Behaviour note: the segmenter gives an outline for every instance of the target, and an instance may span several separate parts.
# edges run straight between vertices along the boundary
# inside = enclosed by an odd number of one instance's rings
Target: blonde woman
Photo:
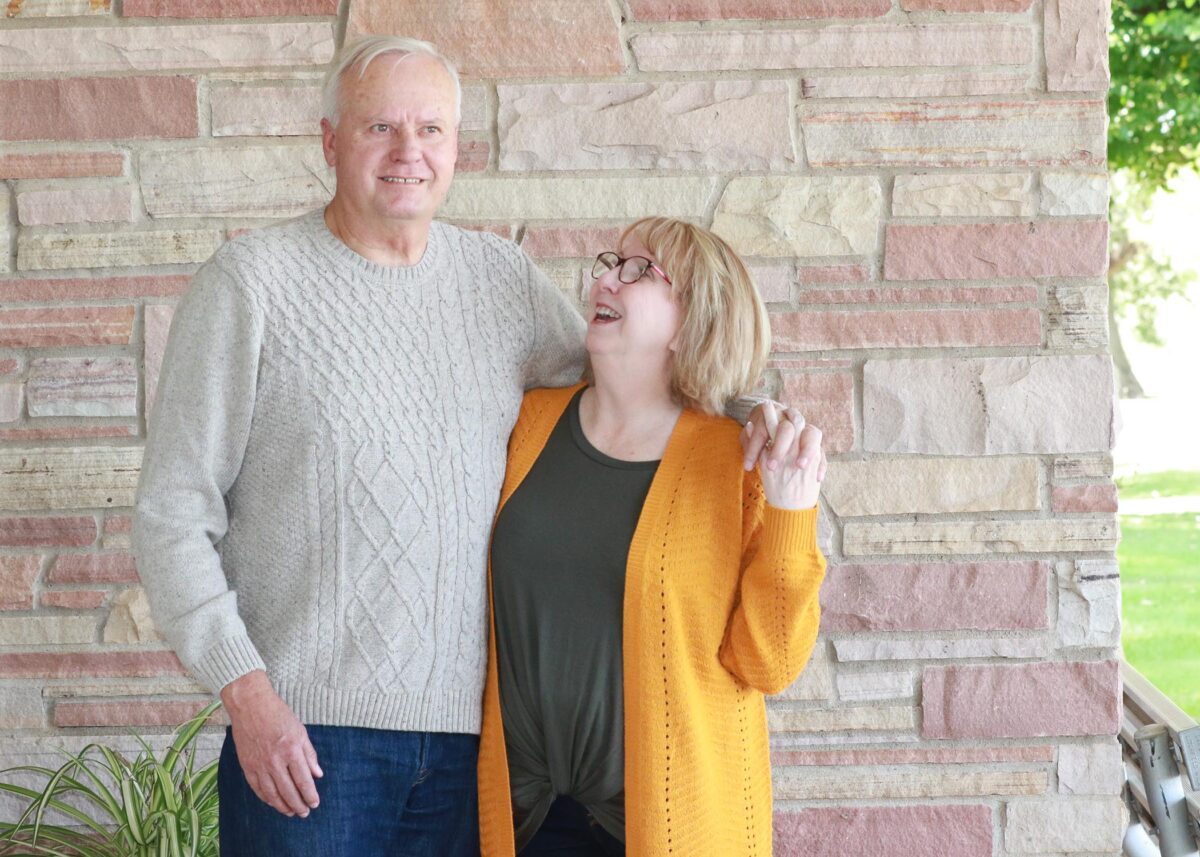
[[[826,566],[815,539],[821,457],[804,468],[795,460],[745,471],[738,424],[720,415],[725,400],[746,394],[757,381],[769,350],[768,318],[744,265],[727,244],[711,232],[678,220],[651,217],[626,228],[616,249],[597,256],[586,311],[587,382],[572,388],[528,392],[509,446],[508,468],[491,546],[492,633],[479,768],[480,825],[484,857],[553,855],[731,857],[772,853],[771,785],[764,694],[780,691],[797,677],[811,653],[819,623],[818,592]]]

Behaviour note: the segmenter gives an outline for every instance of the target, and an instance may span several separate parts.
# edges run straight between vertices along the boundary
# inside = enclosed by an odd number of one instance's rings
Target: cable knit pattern
[[[134,539],[137,561],[158,623],[188,668],[213,691],[252,669],[265,667],[280,694],[304,722],[398,729],[478,733],[486,661],[486,545],[504,473],[506,444],[526,387],[572,383],[581,373],[583,320],[516,245],[495,236],[434,223],[423,259],[413,267],[376,266],[332,236],[319,212],[229,241],[199,272],[177,311],[165,355],[137,502]]]
[[[766,505],[757,471],[744,472],[737,423],[685,409],[677,423],[644,503],[628,556],[623,607],[623,648],[626,852],[637,857],[769,857],[772,852],[771,774],[764,694],[779,692],[794,680],[810,657],[819,626],[819,590],[826,564],[816,544],[816,510],[785,511]],[[515,845],[494,636],[484,706],[479,766],[481,844],[484,857],[512,857]],[[502,507],[529,473],[575,390],[536,390],[526,395],[509,447],[509,462],[501,499]]]

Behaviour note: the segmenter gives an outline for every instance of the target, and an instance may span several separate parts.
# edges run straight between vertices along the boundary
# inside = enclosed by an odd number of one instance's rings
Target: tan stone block
[[[144,589],[138,587],[121,592],[114,598],[110,614],[104,625],[102,638],[104,643],[121,643],[130,644],[162,641],[163,637],[154,624],[151,615],[149,603]]]
[[[1060,747],[1057,768],[1060,793],[1080,795],[1120,795],[1125,779],[1121,747],[1115,739],[1110,738],[1099,744],[1076,745],[1067,744]]]
[[[161,71],[175,69],[214,69],[271,66],[321,65],[331,60],[334,50],[333,25],[327,22],[291,22],[283,23],[243,23],[159,26],[30,28],[0,30],[0,65],[8,74],[85,74],[99,72]]]
[[[33,605],[33,587],[40,571],[41,557],[37,555],[23,556],[0,556],[0,610],[30,610]]]
[[[402,34],[430,41],[456,61],[461,72],[470,78],[493,78],[560,75],[581,76],[619,73],[625,70],[617,20],[607,0],[458,0],[451,15],[440,3],[388,3],[351,0],[346,39],[372,34]]]
[[[838,76],[832,75],[805,76],[800,82],[801,98],[921,98],[930,97],[1015,94],[1031,90],[1030,75],[1026,73],[980,72],[949,70],[942,74],[906,74],[894,73]]]
[[[0,509],[21,511],[102,508],[132,506],[142,458],[142,450],[137,447],[105,447],[67,448],[57,448],[0,450]]]
[[[822,177],[757,177],[735,178],[729,182],[718,204],[712,228],[742,254],[757,256],[826,256],[871,254],[876,250],[883,195],[878,180],[872,177]]]
[[[652,215],[686,218],[695,218],[703,213],[716,188],[716,179],[709,177],[666,178],[662,177],[627,178],[542,178],[504,179],[459,177],[454,184],[438,215],[446,219],[470,221],[507,220],[611,220],[624,221]]]
[[[1050,645],[1045,638],[1017,638],[1002,637],[985,639],[864,640],[855,638],[835,640],[834,645],[838,662],[905,660],[960,660],[986,658],[1042,659],[1050,654]]]
[[[1007,806],[1004,838],[1006,854],[1040,854],[1066,852],[1120,852],[1129,814],[1120,797],[1090,797],[1050,798],[1010,801]]]
[[[1036,459],[989,458],[907,458],[858,460],[831,462],[821,491],[831,510],[840,518],[893,514],[918,514],[1015,510],[1031,511],[1040,508],[1038,465]]]
[[[1115,520],[1083,519],[1025,520],[1021,521],[848,523],[843,528],[843,551],[846,556],[929,554],[963,555],[968,554],[1000,554],[1020,552],[1086,552],[1115,550],[1119,535]]]
[[[832,699],[833,692],[832,679],[832,666],[824,640],[818,640],[809,661],[801,675],[794,683],[774,697],[780,699],[793,700],[828,701]]]
[[[1119,575],[1114,563],[1104,561],[1100,572],[1096,571],[1095,564],[1083,564],[1081,568],[1069,562],[1057,563],[1058,589],[1058,639],[1062,648],[1111,648],[1120,644],[1121,622],[1121,589]]]
[[[27,386],[28,409],[30,417],[99,416],[137,416],[138,371],[133,359],[124,357],[98,357],[94,358],[44,358],[31,361]]]
[[[223,241],[222,232],[210,229],[163,230],[86,233],[23,232],[18,239],[18,268],[22,271],[106,267],[134,267],[175,264],[199,263],[207,260]]]
[[[685,71],[814,68],[866,68],[914,66],[1025,65],[1032,60],[1031,31],[1023,24],[894,24],[826,25],[818,28],[799,30],[649,32],[636,34],[629,40],[640,71]]]
[[[174,305],[158,304],[146,304],[144,311],[144,352],[143,361],[145,376],[145,411],[147,415],[152,414],[162,362],[165,352],[166,343],[174,311]]]
[[[209,96],[212,136],[312,136],[320,134],[321,85],[317,83],[277,81],[259,85],[249,85],[238,82],[214,82]]]
[[[1062,456],[1055,458],[1053,466],[1053,477],[1056,483],[1062,480],[1107,480],[1111,478],[1113,473],[1113,465],[1111,456],[1103,455],[1099,456]]]
[[[298,215],[328,202],[333,193],[334,179],[318,146],[282,146],[218,147],[179,149],[143,153],[140,158],[142,192],[146,208],[152,217],[161,218],[215,215],[260,217],[284,217]]]
[[[1043,36],[1047,73],[1047,89],[1052,92],[1073,91],[1107,91],[1109,83],[1108,54],[1108,26],[1111,18],[1110,3],[1106,0],[1046,0],[1043,18]]]
[[[1113,387],[1111,361],[1107,355],[868,361],[864,369],[863,414],[866,451],[879,452],[967,455],[1037,453],[1101,452],[1111,449],[1114,438]]]
[[[96,620],[87,616],[22,616],[20,617],[0,617],[0,644],[13,647],[55,645],[77,645],[95,642]]]
[[[855,672],[851,673],[839,672],[837,679],[838,698],[845,702],[853,703],[912,698],[915,691],[915,677],[908,670],[894,672]]]
[[[951,217],[1032,216],[1035,212],[1033,188],[1034,176],[1029,173],[985,174],[938,174],[900,175],[895,178],[892,214],[899,217]]]
[[[207,690],[190,678],[182,677],[175,678],[165,677],[132,681],[83,682],[75,681],[64,684],[46,683],[42,689],[42,697],[51,699],[68,698],[122,696],[152,696],[204,694]]]
[[[682,83],[588,84],[545,84],[498,86],[500,161],[501,170],[556,170],[618,168],[704,170],[786,170],[796,160],[791,138],[790,101],[785,81],[702,81]]]
[[[107,16],[111,15],[111,0],[8,0],[6,11],[6,18],[51,18],[64,17]]]
[[[1039,209],[1042,214],[1054,216],[1106,216],[1108,206],[1108,183],[1106,174],[1076,173],[1043,173],[1041,180],[1041,199]]]
[[[5,382],[0,384],[0,423],[11,423],[16,421],[20,418],[22,411],[23,393],[24,385],[19,382]]]
[[[886,731],[912,731],[916,725],[916,709],[907,705],[850,707],[844,708],[825,708],[819,709],[786,707],[777,704],[768,706],[768,720],[772,733],[801,732]]]
[[[1031,796],[1045,793],[1049,775],[1044,771],[963,770],[963,766],[947,765],[885,767],[849,766],[822,767],[812,766],[779,768],[773,775],[775,800],[874,800],[1005,795]]]
[[[0,184],[0,273],[6,273],[12,270],[11,259],[11,249],[14,230],[10,215],[11,201],[11,195],[6,184]]]
[[[1056,350],[1106,348],[1108,344],[1108,288],[1104,284],[1083,286],[1057,284],[1047,289],[1047,345]]]
[[[42,729],[45,724],[45,709],[38,687],[6,686],[0,698],[0,729],[6,730],[23,729]]]
[[[937,166],[1105,166],[1107,118],[1103,101],[972,101],[957,103],[914,103],[891,109],[874,105],[812,106],[801,114],[801,128],[808,161],[811,167],[902,165]]]

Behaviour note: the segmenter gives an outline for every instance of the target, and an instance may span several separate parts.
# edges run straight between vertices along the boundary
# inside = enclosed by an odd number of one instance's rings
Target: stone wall
[[[779,854],[915,857],[1118,852],[1123,824],[1116,730],[1119,722],[1117,532],[1111,471],[1112,385],[1106,339],[1105,0],[463,0],[454,4],[342,0],[11,0],[0,36],[0,367],[0,767],[130,726],[162,731],[204,702],[153,629],[128,551],[130,502],[171,309],[195,268],[231,233],[318,206],[332,190],[315,135],[318,78],[347,35],[387,31],[432,38],[460,60],[467,79],[459,175],[443,215],[516,239],[573,295],[594,252],[612,246],[618,225],[643,214],[670,214],[710,223],[747,255],[772,314],[776,351],[766,385],[823,426],[834,461],[826,488],[824,541],[830,558],[822,637],[805,677],[769,705],[775,748]]]

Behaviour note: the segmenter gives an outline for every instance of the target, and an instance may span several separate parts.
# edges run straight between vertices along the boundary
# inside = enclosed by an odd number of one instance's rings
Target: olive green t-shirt
[[[637,522],[659,462],[625,462],[605,456],[586,440],[579,421],[580,392],[574,397],[524,481],[507,502],[495,525],[491,556],[500,695],[511,784],[518,851],[535,835],[556,795],[567,795],[584,805],[609,833],[624,842],[623,676],[622,663],[623,598],[627,556]]]

